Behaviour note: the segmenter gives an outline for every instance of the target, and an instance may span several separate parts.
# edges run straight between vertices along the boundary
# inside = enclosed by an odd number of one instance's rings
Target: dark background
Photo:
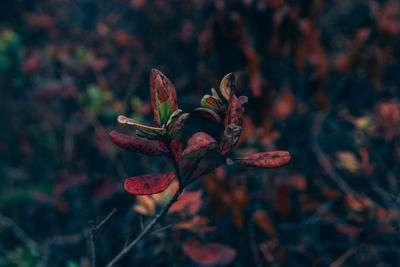
[[[191,236],[202,242],[219,242],[234,248],[237,254],[231,266],[325,266],[342,262],[348,266],[399,266],[400,142],[399,108],[400,84],[400,6],[398,1],[280,0],[209,1],[125,0],[55,0],[51,1],[3,0],[0,4],[0,215],[0,266],[90,266],[87,233],[89,219],[99,223],[114,208],[119,209],[96,234],[97,263],[101,267],[138,234],[141,219],[146,223],[150,218],[131,210],[137,200],[122,189],[125,177],[172,169],[165,160],[149,158],[121,150],[112,144],[107,133],[113,129],[132,134],[132,129],[119,126],[115,118],[121,113],[150,123],[152,117],[149,99],[149,73],[153,66],[167,75],[176,87],[180,108],[188,112],[199,105],[201,97],[213,87],[218,88],[220,79],[230,71],[238,74],[238,94],[248,96],[243,136],[236,153],[242,155],[264,150],[289,150],[294,158],[288,166],[270,170],[247,169],[236,165],[224,166],[191,186],[203,192],[200,213],[215,230],[208,232],[168,229],[144,240],[121,262],[121,266],[196,266],[182,251],[181,244]]]

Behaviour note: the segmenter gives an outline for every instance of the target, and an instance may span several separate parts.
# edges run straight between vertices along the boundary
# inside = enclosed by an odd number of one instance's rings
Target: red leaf
[[[170,98],[171,102],[171,113],[178,109],[177,101],[176,92],[175,88],[171,82],[163,73],[156,69],[152,69],[150,77],[150,86],[151,102],[153,110],[154,116],[154,120],[159,126],[159,121],[156,100],[156,91],[158,91],[159,98],[164,99]]]
[[[220,261],[221,257],[221,253],[210,248],[208,248],[197,241],[190,239],[189,238],[182,246],[182,248],[184,252],[190,259],[199,264],[206,265],[211,265],[216,263]]]
[[[226,128],[228,125],[233,124],[238,126],[241,127],[243,123],[243,110],[242,105],[239,100],[234,94],[228,107],[226,115],[224,121],[224,127]]]
[[[199,210],[201,206],[201,199],[202,193],[199,189],[199,191],[190,192],[186,192],[182,195],[179,198],[171,207],[169,211],[170,212],[178,212],[182,211],[186,209],[188,210],[189,214],[193,215],[197,213]]]
[[[182,134],[183,128],[186,121],[189,117],[190,114],[189,113],[185,113],[181,115],[180,115],[175,124],[172,134],[174,139],[180,139]]]
[[[183,145],[181,141],[177,140],[172,140],[171,142],[171,146],[172,152],[175,156],[175,160],[178,162],[181,156],[183,148]]]
[[[217,113],[210,109],[206,108],[203,108],[199,107],[201,108],[196,108],[193,112],[193,113],[202,118],[208,121],[215,123],[219,123],[221,120],[220,116]]]
[[[217,144],[216,140],[207,134],[203,132],[196,132],[188,141],[188,145],[184,151],[183,150],[182,156],[186,158],[196,158],[204,156],[207,152],[216,148],[218,144]]]
[[[336,225],[336,230],[344,234],[352,237],[356,236],[362,232],[363,228],[359,227],[360,226],[356,226],[345,224],[340,224]]]
[[[287,151],[274,151],[270,152],[265,152],[253,154],[247,156],[234,158],[233,160],[237,163],[243,166],[249,167],[268,168],[272,168],[281,166],[289,163],[291,158],[289,152]]]
[[[207,248],[220,253],[221,254],[220,259],[217,264],[217,265],[224,266],[229,264],[233,262],[233,261],[236,257],[236,250],[228,246],[218,243],[209,243],[204,246]]]
[[[138,195],[147,195],[159,193],[163,191],[168,187],[175,177],[175,173],[171,172],[172,173],[160,174],[151,174],[128,178],[125,180],[124,187],[127,192],[131,194]]]
[[[120,147],[131,151],[141,153],[145,155],[152,156],[157,156],[162,154],[162,151],[160,147],[156,144],[152,142],[150,142],[137,138],[136,137],[123,134],[116,131],[113,131],[109,133],[109,134],[113,142]]]

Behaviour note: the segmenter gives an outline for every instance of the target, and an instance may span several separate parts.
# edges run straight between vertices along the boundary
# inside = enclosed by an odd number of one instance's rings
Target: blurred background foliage
[[[196,265],[183,247],[194,238],[202,243],[215,242],[226,244],[237,252],[230,266],[324,266],[328,265],[399,266],[400,144],[399,103],[400,89],[400,5],[398,1],[374,0],[341,1],[337,0],[235,0],[229,1],[179,0],[2,0],[0,11],[0,122],[3,129],[0,133],[0,266],[89,266],[88,238],[89,220],[100,222],[114,207],[119,210],[96,234],[97,257],[99,266],[103,265],[140,231],[141,221],[146,222],[156,206],[150,206],[150,211],[139,207],[150,199],[137,199],[123,191],[122,183],[125,177],[172,169],[163,159],[152,160],[114,147],[107,134],[113,128],[132,134],[132,130],[116,125],[117,114],[125,114],[143,122],[151,122],[151,106],[149,102],[149,72],[154,66],[166,74],[176,86],[179,107],[188,112],[199,106],[201,98],[227,73],[235,71],[239,77],[238,93],[249,96],[239,154],[268,150],[289,150],[294,158],[289,166],[272,170],[245,169],[235,165],[222,167],[192,186],[195,208],[187,216],[183,210],[168,217],[164,223],[176,226],[153,234],[123,260],[120,265],[179,266]],[[185,219],[187,224],[175,225]]]

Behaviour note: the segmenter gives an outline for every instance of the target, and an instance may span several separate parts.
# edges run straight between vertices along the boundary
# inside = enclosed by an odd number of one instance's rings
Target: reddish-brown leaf
[[[264,152],[248,155],[248,156],[233,158],[234,161],[239,164],[243,166],[249,167],[268,168],[272,168],[281,166],[289,163],[291,158],[289,152],[287,151],[274,151],[270,152]]]
[[[242,105],[239,100],[234,94],[229,105],[227,109],[227,112],[224,121],[224,127],[226,127],[231,124],[241,127],[243,123],[243,110]]]
[[[178,119],[176,120],[172,133],[173,138],[178,139],[179,139],[182,137],[182,133],[184,125],[186,121],[189,117],[190,114],[189,113],[185,113],[181,115],[180,115]]]
[[[157,107],[157,94],[160,102],[164,102],[166,99],[170,98],[171,102],[171,109],[170,113],[172,113],[178,109],[177,101],[176,92],[175,88],[171,82],[163,73],[156,69],[152,69],[150,77],[150,86],[151,102],[153,110],[154,116],[154,121],[160,126],[159,117]]]
[[[262,210],[258,210],[253,213],[253,219],[256,225],[266,233],[270,236],[275,238],[278,235],[272,222],[266,211]]]
[[[162,154],[162,150],[161,149],[156,143],[150,142],[137,138],[136,137],[123,134],[116,131],[113,131],[109,133],[109,134],[113,142],[120,147],[131,151],[141,153],[148,156],[157,156]]]
[[[198,191],[190,192],[186,192],[182,195],[179,198],[171,207],[169,211],[170,212],[180,212],[186,209],[190,215],[195,215],[199,210],[201,206],[201,199],[202,193],[199,189]]]
[[[337,224],[336,226],[336,230],[344,234],[352,237],[356,236],[361,233],[363,229],[362,227],[346,224]]]
[[[208,121],[215,123],[219,123],[221,120],[220,116],[214,111],[208,108],[204,108],[200,107],[201,108],[196,108],[193,112],[193,113],[202,118]]]
[[[218,263],[221,258],[221,253],[210,248],[208,248],[204,246],[199,242],[191,239],[188,239],[182,246],[182,248],[184,252],[190,259],[199,264],[206,265],[210,265]]]
[[[236,250],[228,246],[218,243],[209,243],[204,246],[207,248],[220,253],[220,259],[216,265],[223,266],[227,265],[233,262],[236,257]]]
[[[177,140],[172,140],[171,143],[171,149],[173,154],[174,154],[176,162],[177,160],[178,162],[180,158],[182,153],[183,147],[183,145],[181,141]]]
[[[150,78],[150,87],[151,103],[153,111],[154,117],[154,121],[157,125],[157,126],[159,125],[158,112],[156,101],[156,80],[160,78],[158,74],[160,72],[156,69],[152,69],[151,71]]]
[[[175,172],[163,174],[151,174],[134,177],[127,178],[124,183],[124,187],[127,192],[131,194],[138,195],[147,195],[159,193],[163,191],[168,187],[175,177]]]
[[[197,132],[188,140],[188,144],[185,150],[183,151],[182,156],[186,158],[198,158],[204,156],[207,152],[216,148],[218,144],[217,144],[216,140],[207,134],[203,132]]]

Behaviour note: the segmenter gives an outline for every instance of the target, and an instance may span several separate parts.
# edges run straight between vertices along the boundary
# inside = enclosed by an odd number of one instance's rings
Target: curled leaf
[[[231,98],[235,93],[236,89],[236,75],[233,73],[229,73],[221,80],[220,87],[220,91],[223,97],[229,102]]]
[[[126,117],[122,115],[121,115],[119,116],[118,117],[118,122],[122,124],[126,124],[131,125],[137,130],[144,134],[147,137],[151,139],[156,139],[166,134],[166,129],[162,128],[152,127],[144,125],[132,119]]]
[[[231,124],[226,127],[221,140],[220,145],[221,155],[225,155],[231,151],[240,138],[242,130],[242,128],[234,124]]]
[[[154,143],[137,138],[136,137],[123,134],[116,131],[113,131],[109,133],[109,134],[113,142],[120,147],[129,150],[129,151],[141,153],[148,156],[157,156],[162,154],[161,148],[156,144]]]
[[[249,156],[239,157],[233,158],[234,161],[239,164],[243,166],[249,167],[268,168],[272,168],[281,166],[289,163],[291,159],[290,155],[288,151],[273,151],[271,152],[264,152],[248,155]]]
[[[169,134],[172,135],[175,125],[176,122],[182,113],[182,110],[178,109],[176,111],[172,113],[166,125],[166,128]]]
[[[124,183],[124,187],[127,192],[131,194],[138,195],[147,195],[159,193],[163,191],[168,187],[175,177],[175,172],[163,174],[151,174],[133,177],[127,178]]]
[[[221,120],[220,116],[217,113],[210,109],[206,108],[203,108],[199,107],[201,108],[196,108],[193,112],[193,113],[202,118],[203,118],[208,121],[215,123],[219,123]]]
[[[188,140],[188,144],[185,150],[183,151],[182,156],[185,158],[199,158],[203,156],[209,151],[214,149],[218,146],[217,141],[207,134],[203,132],[197,132]]]
[[[224,106],[219,97],[217,97],[210,95],[204,95],[202,99],[201,100],[201,105],[202,107],[210,109],[216,112],[221,112],[224,110]]]

